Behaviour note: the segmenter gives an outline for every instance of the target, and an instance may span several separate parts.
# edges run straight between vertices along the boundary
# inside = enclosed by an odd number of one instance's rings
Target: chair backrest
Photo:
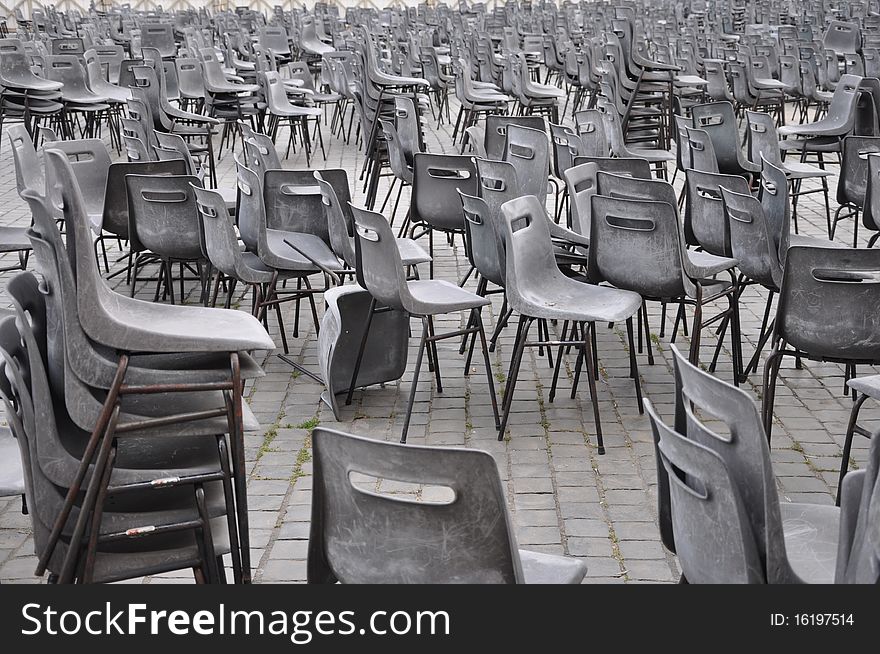
[[[650,402],[646,400],[645,405],[658,444],[658,454],[669,479],[672,524],[675,535],[676,552],[683,573],[690,583],[762,583],[765,578],[746,513],[727,467],[721,457],[710,449],[679,434],[665,425],[657,415]]]
[[[842,136],[848,133],[854,126],[857,102],[859,95],[859,87],[863,78],[848,74],[841,77],[835,89],[824,120],[836,127],[837,135]]]
[[[547,132],[545,119],[540,116],[515,116],[491,114],[486,117],[485,148],[488,158],[496,160],[502,159],[504,153],[507,136],[507,129],[509,125],[516,125],[542,131]]]
[[[838,551],[835,583],[877,584],[880,579],[880,535],[877,530],[880,525],[880,440],[876,432],[871,435],[867,463],[864,468],[850,473],[845,477],[840,491],[841,503],[841,530]]]
[[[198,211],[203,243],[205,248],[205,254],[212,265],[217,269],[227,275],[235,276],[241,256],[238,244],[238,239],[223,198],[218,192],[206,189],[192,184],[191,189],[195,197],[195,204]]]
[[[743,502],[761,559],[769,579],[790,578],[784,542],[782,518],[768,443],[757,406],[749,394],[690,363],[677,347],[673,346],[674,374],[676,387],[675,404],[675,427],[678,432],[714,451],[723,459]],[[721,422],[713,428],[707,419]]]
[[[548,181],[551,155],[549,141],[546,132],[516,125],[508,125],[503,160],[513,165],[517,172],[517,178],[521,195],[535,195],[542,203],[546,203]]]
[[[837,201],[841,204],[849,204],[860,208],[864,206],[867,184],[868,154],[880,152],[880,136],[848,136],[843,139],[843,159],[837,187]]]
[[[562,179],[564,172],[574,164],[574,157],[581,154],[582,148],[580,139],[573,129],[566,126],[550,124],[554,155],[553,160],[553,173],[558,179]]]
[[[714,145],[708,133],[701,129],[685,127],[685,131],[687,136],[687,147],[690,154],[690,164],[693,169],[704,172],[715,173],[719,172],[718,160],[715,152]]]
[[[266,72],[260,72],[257,77],[261,81],[261,85],[265,92],[265,97],[270,112],[284,112],[290,107],[291,103],[287,96],[284,86],[279,74],[273,70]]]
[[[319,187],[311,170],[269,170],[264,173],[262,186],[267,228],[272,229],[305,233],[320,237],[325,243],[330,244],[329,230]]]
[[[173,25],[169,23],[146,23],[141,26],[141,43],[142,47],[149,47],[156,48],[163,57],[172,57],[176,54],[177,49],[174,37]]]
[[[853,23],[837,20],[833,20],[829,23],[823,38],[822,44],[824,48],[832,51],[836,54],[841,55],[851,53],[855,53],[861,48],[861,30],[858,23]]]
[[[367,290],[382,305],[399,310],[408,310],[411,298],[406,281],[404,269],[395,237],[386,218],[379,214],[350,204],[354,221],[357,246],[357,255],[362,278]]]
[[[328,225],[329,236],[331,248],[335,254],[341,258],[349,268],[356,269],[356,261],[354,227],[353,219],[349,205],[351,198],[347,174],[344,169],[328,169],[314,172],[314,177],[319,187]]]
[[[388,154],[390,167],[396,178],[404,182],[412,183],[412,172],[407,164],[405,154],[397,130],[392,121],[384,120],[379,120],[384,133],[385,145]]]
[[[510,307],[517,312],[527,308],[531,305],[527,298],[539,297],[549,289],[559,284],[563,277],[556,262],[551,239],[546,209],[535,196],[521,196],[504,203],[501,208],[501,227],[505,248],[505,288]]]
[[[165,157],[159,156],[159,160],[166,160],[169,158],[179,158],[185,161],[187,169],[187,175],[198,176],[199,171],[185,140],[180,135],[172,133],[166,133],[155,131],[154,136],[159,146],[156,150],[159,155],[159,149],[163,149],[171,152],[176,153],[177,157]]]
[[[67,54],[63,55],[51,55],[46,57],[46,67],[45,74],[48,79],[64,83],[64,88],[62,93],[68,93],[72,91],[88,91],[86,81],[86,77],[84,67],[78,55]]]
[[[866,192],[863,206],[862,219],[864,226],[868,229],[874,231],[880,231],[880,155],[876,154],[868,154],[868,160],[866,182]]]
[[[776,333],[792,347],[800,350],[807,356],[829,360],[850,361],[880,361],[880,249],[853,249],[792,246],[787,253],[777,312]]]
[[[399,96],[394,98],[394,123],[405,160],[410,167],[415,153],[423,151],[422,140],[422,132],[420,124],[418,111],[411,97]]]
[[[164,258],[179,260],[199,259],[203,257],[199,216],[194,193],[191,185],[201,185],[200,179],[193,176],[155,176],[127,175],[125,179],[128,196],[130,237],[145,248]]]
[[[190,98],[203,98],[205,94],[204,82],[201,67],[198,59],[188,57],[186,58],[176,58],[174,62],[177,70],[178,86],[179,93],[184,96]]]
[[[759,196],[767,225],[774,246],[779,254],[779,261],[784,264],[785,256],[790,243],[791,203],[790,205],[788,179],[783,169],[771,163],[766,159],[762,159],[762,171],[759,188]]]
[[[241,238],[249,252],[258,253],[261,230],[265,228],[265,210],[262,192],[262,180],[256,172],[244,164],[237,155],[233,155],[236,166],[238,198],[236,222],[238,225]]]
[[[772,290],[777,290],[781,282],[782,271],[778,256],[778,250],[767,224],[761,203],[749,193],[741,194],[721,188],[722,200],[729,227],[731,252],[732,256],[738,260],[738,267],[742,274]]]
[[[747,125],[747,146],[748,158],[752,163],[760,165],[762,157],[775,166],[780,166],[782,161],[774,119],[768,113],[750,111],[746,111]]]
[[[591,281],[606,281],[619,288],[636,292],[646,297],[657,298],[679,297],[685,293],[677,215],[674,207],[664,202],[650,201],[594,195],[591,200],[591,222],[588,275]]]
[[[256,171],[262,176],[266,170],[278,170],[283,168],[272,138],[259,132],[254,132],[245,138],[246,161],[249,167]]]
[[[354,436],[319,427],[311,432],[314,451],[314,484],[308,564],[309,582],[378,583],[517,583],[523,581],[522,567],[494,458],[483,451],[393,444]],[[381,495],[357,483],[356,475],[450,489],[455,500],[440,502],[415,502],[403,497]]]
[[[607,157],[609,153],[609,145],[604,130],[602,114],[597,109],[591,109],[578,112],[575,115],[577,130],[581,146],[580,154],[587,156]]]
[[[20,195],[27,187],[42,193],[45,185],[43,168],[33,144],[32,138],[23,124],[13,124],[8,129],[8,135],[12,146],[17,190]]]
[[[107,77],[109,82],[115,84],[119,83],[120,70],[121,64],[125,57],[123,47],[117,44],[109,45],[104,44],[94,46],[95,55],[102,66],[107,65]]]
[[[468,241],[467,253],[472,263],[482,277],[499,286],[504,286],[504,257],[501,237],[497,232],[495,224],[498,216],[493,214],[483,199],[459,192],[462,204]]]
[[[80,140],[59,141],[50,144],[52,148],[65,153],[78,183],[87,209],[90,214],[101,214],[105,202],[104,193],[111,163],[110,155],[105,143],[99,139],[84,139]],[[57,200],[54,192],[50,189],[50,199]]]
[[[730,237],[728,223],[724,213],[720,191],[722,187],[740,193],[749,193],[749,185],[743,177],[736,175],[725,175],[688,169],[686,172],[687,198],[684,219],[684,231],[688,245],[698,245],[707,251],[718,256],[730,256]]]
[[[779,72],[779,79],[787,87],[786,92],[797,97],[803,95],[799,61],[797,57],[793,55],[780,55],[779,60],[780,71]]]
[[[461,232],[465,229],[460,207],[448,201],[454,197],[457,190],[472,195],[477,195],[477,173],[474,159],[469,156],[417,153],[414,158],[413,184],[411,213],[413,222],[425,223],[434,229]]]
[[[125,179],[127,175],[156,176],[160,175],[181,176],[188,174],[185,161],[180,160],[174,161],[162,161],[122,162],[112,163],[109,167],[104,198],[102,225],[103,230],[124,239],[129,239],[129,210],[127,190]]]

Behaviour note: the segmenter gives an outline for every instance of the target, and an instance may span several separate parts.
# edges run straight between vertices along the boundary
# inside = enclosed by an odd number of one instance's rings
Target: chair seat
[[[24,89],[42,92],[57,91],[63,88],[63,83],[49,80],[32,75],[27,77],[22,77],[6,78],[0,77],[0,86],[16,89]]]
[[[526,289],[527,295],[520,297],[524,305],[516,307],[529,317],[580,322],[622,322],[634,315],[643,302],[639,294],[629,291],[583,283],[560,275],[550,287],[541,288],[537,294],[530,289]]]
[[[0,227],[0,252],[10,252],[26,250],[31,250],[32,246],[30,240],[27,235],[28,228],[18,227]]]
[[[787,88],[785,84],[778,80],[770,78],[759,78],[753,80],[753,84],[756,89],[765,90],[783,91]]]
[[[270,336],[256,318],[241,311],[192,306],[170,305],[137,300],[105,288],[100,290],[103,308],[94,325],[84,306],[80,306],[83,326],[89,337],[105,346],[127,351],[161,353],[194,352],[236,352],[256,350],[273,350],[275,345]]]
[[[830,584],[834,582],[839,536],[839,508],[834,506],[781,502],[780,506],[785,540],[785,549],[792,570],[802,579],[810,583]]]
[[[403,266],[408,266],[431,262],[431,256],[415,240],[407,238],[398,238],[396,240]]]
[[[65,101],[68,110],[83,112],[100,112],[108,110],[110,108],[108,104],[102,103],[78,103]]]
[[[818,177],[826,177],[831,175],[831,172],[812,165],[795,161],[783,161],[782,167],[788,177],[796,179],[802,179]]]
[[[880,399],[880,375],[869,375],[848,380],[847,385],[856,391],[874,399]]]
[[[6,497],[24,494],[25,490],[23,473],[18,445],[16,440],[8,427],[0,427],[0,497]]]
[[[415,315],[435,315],[481,307],[490,304],[490,300],[475,294],[445,280],[416,280],[407,282],[408,288],[413,300],[413,305],[405,308]]]
[[[336,271],[341,269],[341,265],[338,259],[327,244],[320,237],[310,234],[297,232],[267,229],[266,234],[267,245],[272,259],[268,259],[261,251],[260,256],[268,265],[294,271],[315,272],[319,270],[314,261],[327,269]],[[295,245],[296,250],[284,241],[289,241]]]
[[[695,87],[700,86],[708,86],[708,81],[696,75],[675,76],[674,81],[676,85]]]
[[[185,370],[186,382],[214,383],[227,381],[229,377],[229,358],[224,354],[210,354],[206,353],[190,354],[136,354],[131,357],[126,379],[130,384],[146,384],[167,383],[172,380],[179,379]],[[242,352],[238,355],[242,379],[254,379],[266,376],[261,366],[251,355]]]
[[[789,238],[789,246],[800,246],[821,247],[844,248],[847,246],[842,243],[829,240],[825,238],[804,235],[802,234],[791,234]]]
[[[587,565],[582,560],[575,558],[536,552],[521,549],[519,552],[525,583],[530,584],[580,584],[587,572]]]
[[[689,250],[687,254],[691,264],[691,269],[694,274],[703,279],[708,278],[735,267],[738,263],[736,259],[718,256],[704,251]]]
[[[246,266],[245,270],[239,272],[245,274],[240,276],[242,281],[253,284],[264,283],[269,283],[273,275],[273,269],[265,264],[256,253],[245,251],[241,253],[242,263]]]
[[[836,122],[829,120],[821,120],[814,123],[788,125],[784,125],[777,128],[777,132],[779,136],[796,136],[806,138],[829,137],[836,137],[841,136],[846,133],[846,125],[842,126]]]
[[[320,109],[312,107],[308,107],[296,105],[290,105],[289,107],[273,108],[269,109],[270,114],[283,117],[319,117],[323,114]]]
[[[170,416],[190,412],[201,412],[225,407],[222,391],[211,392],[167,393],[156,395],[124,395],[121,402],[120,424]],[[139,437],[150,438],[169,436],[207,436],[224,433],[228,430],[227,416],[223,416],[176,423],[171,426],[148,427],[127,432],[126,439]],[[91,394],[95,403],[89,408],[87,396],[77,397],[77,407],[81,412],[78,418],[74,416],[82,429],[90,428],[96,415],[106,398],[106,392],[97,391],[92,389]],[[249,406],[242,404],[242,422],[244,431],[258,431],[261,426]]]
[[[537,84],[533,83],[528,86],[526,90],[527,95],[538,98],[562,98],[566,96],[565,91],[557,87],[551,85]]]
[[[830,137],[819,137],[811,138],[809,137],[783,140],[779,143],[781,151],[790,152],[800,152],[805,149],[808,152],[816,152],[829,153],[840,152],[842,147],[841,142],[835,135]]]
[[[632,157],[647,159],[646,160],[651,163],[656,163],[676,160],[675,159],[675,155],[671,152],[665,150],[655,149],[649,149],[635,148],[627,146],[628,151]]]

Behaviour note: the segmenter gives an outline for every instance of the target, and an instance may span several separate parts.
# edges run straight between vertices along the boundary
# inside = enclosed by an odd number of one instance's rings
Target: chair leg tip
[[[599,445],[597,449],[599,455],[602,455],[606,454],[604,445]]]

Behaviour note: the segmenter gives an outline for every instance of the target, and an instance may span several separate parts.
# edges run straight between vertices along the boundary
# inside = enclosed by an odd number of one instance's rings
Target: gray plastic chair
[[[164,296],[174,305],[173,264],[180,263],[180,301],[185,302],[183,263],[192,263],[198,265],[201,279],[201,300],[205,297],[205,281],[202,266],[207,263],[201,241],[199,217],[191,184],[202,184],[197,177],[147,176],[127,175],[125,180],[128,193],[129,221],[129,236],[133,246],[147,250],[158,258],[161,267],[160,276],[165,281],[156,289],[156,299],[162,286]],[[137,265],[135,268],[132,283],[133,288],[137,283]]]
[[[740,365],[740,348],[738,306],[736,299],[734,269],[737,263],[735,259],[717,256],[706,252],[687,250],[684,233],[677,215],[675,192],[670,183],[660,180],[643,180],[600,172],[598,176],[598,191],[599,195],[617,199],[646,200],[668,205],[669,209],[657,206],[663,213],[664,220],[675,225],[678,243],[678,257],[671,259],[673,265],[679,262],[684,294],[678,296],[679,318],[684,319],[684,306],[692,303],[694,307],[690,353],[694,361],[698,361],[701,338],[701,330],[719,320],[723,321],[719,331],[722,337],[728,326],[732,327],[731,334],[734,356],[734,381],[738,380]],[[703,320],[702,304],[728,298],[729,307],[707,321]],[[652,229],[649,225],[636,223],[630,235],[634,238],[650,235]],[[730,282],[716,280],[714,276],[727,271],[731,277]],[[624,220],[616,226],[623,239],[627,224]],[[651,283],[650,278],[644,277],[632,282]],[[626,259],[611,263],[621,268]],[[668,244],[668,256],[674,257],[673,251]],[[598,195],[591,199],[595,206]],[[593,229],[597,217],[593,214]],[[645,234],[639,234],[640,229],[647,230]],[[719,339],[716,354],[721,343]],[[631,249],[629,257],[633,256]]]
[[[354,223],[350,208],[351,199],[347,173],[342,169],[326,169],[312,173],[319,187],[328,223],[329,240],[333,251],[352,271],[357,268],[355,246]],[[430,261],[430,257],[419,244],[411,239],[396,238],[402,262],[407,269]],[[416,267],[413,271],[416,276],[418,271]]]
[[[260,243],[259,255],[267,265],[312,273],[321,272],[330,275],[341,269],[340,263],[330,246],[329,230],[320,190],[311,170],[269,170],[264,173],[262,184],[262,197],[265,213],[265,243]]]
[[[583,155],[602,157],[608,156],[610,149],[604,130],[601,112],[595,109],[589,109],[575,113],[575,121]]]
[[[65,155],[46,149],[47,180],[61,188],[66,223],[68,227],[68,249],[75,251],[78,306],[83,329],[94,340],[121,353],[120,370],[109,393],[118,392],[123,380],[129,352],[183,353],[192,352],[208,352],[225,353],[230,356],[231,384],[233,405],[239,403],[241,385],[237,352],[257,349],[272,350],[274,343],[256,319],[240,312],[216,309],[162,305],[131,299],[113,292],[99,274],[90,241],[87,216],[73,175]],[[247,543],[247,527],[248,523],[243,453],[239,441],[242,423],[240,417],[233,421],[239,435],[232,439],[233,465],[235,472],[236,496],[242,552],[243,577],[246,582],[250,577],[249,549]],[[97,447],[104,426],[99,420],[90,439],[91,448]],[[86,524],[81,519],[77,524],[74,540],[81,537]]]
[[[757,407],[748,393],[735,388],[687,362],[682,354],[673,348],[676,385],[676,429],[721,456],[742,499],[759,554],[767,583],[830,583],[833,579],[836,558],[838,554],[838,536],[841,513],[834,507],[823,504],[780,502],[768,446]],[[714,427],[703,419],[703,415],[722,422],[723,428]]]
[[[122,500],[116,498],[114,507],[102,513],[97,555],[86,581],[108,582],[179,569],[195,568],[197,581],[218,580],[216,562],[207,560],[206,554],[219,557],[231,550],[224,531],[221,519],[209,519],[209,504],[217,514],[217,501],[203,490],[197,491],[194,502],[192,492],[187,496],[169,488],[157,494],[155,490],[125,493]],[[51,526],[64,501],[63,490],[44,474],[38,452],[55,433],[53,402],[45,382],[45,371],[34,336],[26,323],[22,323],[20,334],[13,318],[8,318],[0,324],[0,363],[5,379],[0,389],[14,431],[24,470],[35,549],[38,554],[44,550],[50,539]],[[188,520],[200,525],[210,524],[210,528],[201,532],[211,538],[201,538],[188,531],[143,538],[136,536],[120,549],[118,542],[108,545],[100,536],[132,530],[135,535],[148,525],[159,525]],[[67,531],[48,564],[54,580],[63,572],[63,563],[71,534]],[[80,510],[74,506],[72,517],[77,518]]]
[[[518,549],[495,460],[490,454],[477,450],[396,445],[318,427],[313,432],[315,489],[313,493],[308,563],[308,583],[580,583],[587,571],[584,563],[576,559]],[[350,475],[354,471],[367,476],[449,488],[455,495],[455,502],[438,504],[400,500],[392,496],[366,493],[357,486]]]
[[[859,85],[862,78],[850,75],[843,75],[835,90],[825,117],[815,122],[796,125],[788,125],[778,128],[779,136],[788,137],[779,144],[783,150],[801,153],[801,162],[805,161],[808,153],[815,153],[822,162],[822,153],[841,153],[843,137],[851,132],[855,122],[856,108],[859,92]]]
[[[698,246],[707,252],[721,257],[731,257],[729,228],[723,209],[720,191],[722,187],[743,194],[750,193],[749,184],[743,177],[736,175],[726,175],[688,169],[686,173],[686,204],[684,218],[684,233],[688,244]]]
[[[669,481],[672,526],[675,536],[676,552],[684,577],[692,584],[719,583],[764,583],[764,577],[759,555],[751,532],[745,507],[723,459],[711,449],[681,435],[666,425],[656,414],[650,402],[645,403],[655,437],[659,459]]]
[[[880,579],[880,538],[877,533],[877,527],[880,523],[880,448],[880,439],[872,437],[866,468],[850,474],[843,482],[841,488],[841,526],[835,583],[857,583],[876,584]]]
[[[546,132],[516,125],[508,125],[503,157],[503,160],[513,165],[516,171],[519,194],[524,195],[535,195],[541,201],[542,205],[546,204],[548,180],[550,173],[550,162],[551,158],[550,143]]]
[[[829,239],[833,240],[838,222],[846,218],[854,217],[853,247],[857,247],[858,239],[859,215],[866,201],[867,184],[868,154],[880,152],[880,136],[858,136],[850,135],[843,138],[842,147],[843,157],[837,182],[837,200],[840,206],[835,212],[830,224]]]
[[[412,225],[410,232],[412,239],[427,235],[429,239],[428,253],[432,260],[429,274],[433,279],[434,232],[439,231],[448,234],[463,234],[465,228],[459,205],[448,202],[460,191],[472,195],[477,195],[477,173],[474,159],[469,156],[416,153],[413,160],[414,173],[410,217]]]
[[[491,114],[486,116],[485,133],[485,146],[486,158],[493,160],[501,160],[504,155],[508,126],[515,125],[541,131],[547,133],[547,126],[546,119],[541,116],[515,116]]]
[[[745,156],[740,146],[740,139],[733,105],[729,102],[716,102],[707,104],[696,105],[691,108],[692,119],[694,128],[704,130],[709,136],[712,141],[716,158],[718,163],[718,171],[724,174],[735,175],[740,175],[750,178],[760,171],[760,165],[750,162]]]
[[[270,117],[269,130],[274,140],[277,135],[277,131],[282,121],[287,121],[289,128],[287,157],[293,144],[294,132],[298,131],[304,145],[306,156],[306,166],[310,165],[311,149],[309,131],[307,124],[310,118],[316,121],[320,145],[325,158],[323,139],[320,127],[321,109],[292,104],[277,72],[270,71],[258,73],[258,79],[266,94],[267,112]]]
[[[832,172],[798,161],[783,161],[773,119],[767,113],[746,111],[749,161],[760,166],[763,158],[773,165],[783,170],[790,182],[794,225],[796,234],[798,230],[797,217],[798,200],[801,196],[821,192],[824,196],[827,222],[831,221],[827,178]],[[821,183],[821,188],[801,190],[803,180],[818,179]]]
[[[528,342],[528,333],[534,320],[560,320],[572,323],[573,339],[550,344],[578,347],[581,351],[578,360],[578,369],[584,360],[592,399],[597,435],[598,452],[603,455],[604,451],[595,380],[595,352],[587,326],[597,322],[621,322],[630,320],[639,310],[642,302],[636,293],[585,284],[563,275],[556,264],[546,211],[533,195],[506,202],[501,208],[502,224],[506,253],[505,285],[510,306],[521,315],[504,397],[504,411],[499,432],[499,440],[503,438],[513,399],[515,387],[525,347],[536,345]],[[634,362],[634,354],[631,347],[631,367]]]
[[[639,158],[647,160],[654,169],[656,176],[666,179],[666,162],[675,161],[675,155],[666,150],[637,147],[632,147],[626,143],[620,117],[613,105],[600,98],[597,108],[603,116],[603,128],[609,144],[612,155],[621,158]]]
[[[357,236],[363,283],[379,305],[406,312],[421,319],[423,328],[400,442],[406,442],[422,361],[426,347],[433,364],[438,392],[442,392],[442,381],[435,342],[451,337],[479,335],[496,425],[498,424],[498,413],[494,382],[480,310],[490,301],[445,280],[406,280],[398,246],[386,219],[381,215],[351,205]],[[447,333],[436,333],[433,328],[433,316],[467,310],[471,311],[466,329]],[[465,375],[470,374],[470,354],[465,364]]]
[[[221,457],[228,456],[226,446],[216,439],[218,426],[213,426],[215,431],[207,430],[198,439],[183,437],[168,429],[151,434],[131,432],[115,449],[110,480],[116,492],[134,490],[156,479],[167,480],[168,488],[194,484],[215,487],[221,478],[226,499],[232,498],[231,479]],[[37,377],[29,376],[29,391],[42,393],[39,404],[29,408],[45,421],[45,425],[34,438],[31,449],[48,479],[59,488],[66,489],[74,480],[81,461],[70,452],[79,453],[88,439],[88,431],[80,431],[64,406],[71,406],[71,395],[64,390],[58,391],[60,401],[53,401],[43,372]],[[53,353],[52,335],[60,331],[53,323],[58,317],[56,276],[49,264],[45,268],[51,275],[40,285],[33,276],[18,276],[9,283],[9,291],[22,325],[26,314],[30,319],[31,334],[23,331],[15,349],[25,346],[31,362],[30,369],[42,368],[40,354],[47,353],[46,366],[50,376],[58,357],[67,357],[67,352]],[[223,496],[216,487],[212,492],[207,513],[214,517],[227,515],[231,542],[235,540],[235,521],[233,515],[226,513]],[[51,244],[35,238],[35,248],[51,251]],[[188,514],[178,516],[185,521],[199,518],[190,507]],[[236,552],[234,566],[237,580],[241,576]],[[159,434],[164,438],[159,444],[155,440]],[[20,362],[19,367],[23,369],[27,365]]]
[[[237,154],[232,156],[236,164],[239,199],[237,210],[237,221],[241,239],[247,250],[258,255],[263,264],[288,276],[294,275],[297,279],[297,288],[285,293],[285,301],[294,299],[297,303],[293,331],[294,338],[299,336],[299,311],[302,299],[308,300],[315,325],[319,324],[314,296],[317,290],[312,288],[308,277],[321,269],[284,243],[287,232],[275,230],[270,242],[270,231],[267,227],[266,210],[263,198],[263,183],[257,173],[243,165]],[[282,333],[283,360],[300,370],[300,365],[285,355],[289,353],[286,333]],[[326,247],[324,241],[317,237],[318,248]],[[311,210],[323,213],[323,205]],[[339,263],[333,254],[334,265],[338,268]],[[336,275],[334,271],[326,270],[329,275]],[[298,180],[303,181],[306,177],[304,173]],[[313,374],[303,368],[304,374]],[[312,218],[317,222],[317,215]]]
[[[193,183],[192,189],[199,214],[204,253],[211,264],[218,272],[214,287],[212,305],[216,305],[216,299],[222,277],[250,286],[253,293],[252,314],[262,321],[267,308],[274,307],[280,330],[284,332],[284,325],[278,300],[277,285],[279,278],[283,281],[285,277],[263,263],[254,252],[241,251],[235,230],[226,210],[226,205],[221,195],[215,191],[206,190]]]
[[[719,166],[713,143],[710,136],[706,131],[689,127],[685,127],[686,142],[685,146],[688,152],[689,164],[694,170],[710,173],[719,173]]]
[[[850,371],[856,364],[874,364],[880,360],[880,343],[875,325],[880,307],[880,290],[875,281],[880,271],[880,251],[873,249],[858,249],[793,246],[788,249],[772,341],[773,348],[765,364],[762,396],[764,425],[769,440],[771,435],[776,382],[782,358],[786,356],[808,357],[814,360],[844,363]],[[816,304],[802,302],[803,297],[815,298]],[[822,307],[821,314],[815,314],[814,306]]]

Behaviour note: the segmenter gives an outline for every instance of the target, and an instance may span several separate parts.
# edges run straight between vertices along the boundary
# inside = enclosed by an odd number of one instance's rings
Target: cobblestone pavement
[[[547,397],[553,370],[536,350],[527,352],[513,402],[509,433],[499,443],[493,424],[486,379],[479,364],[466,377],[456,338],[438,344],[443,380],[441,395],[423,370],[409,437],[409,443],[477,448],[491,452],[499,466],[520,547],[581,557],[589,564],[585,583],[675,582],[679,576],[676,561],[661,547],[656,520],[655,463],[648,419],[638,412],[623,329],[598,326],[599,402],[607,454],[598,455],[588,387],[582,382],[573,400],[569,398],[574,366],[574,357],[565,357],[559,393],[553,402]],[[302,582],[305,578],[312,481],[309,431],[316,423],[379,439],[398,440],[419,339],[412,337],[408,371],[400,382],[358,391],[338,423],[319,399],[323,387],[270,353],[263,356],[266,375],[247,388],[247,400],[262,425],[262,431],[247,434],[251,539],[256,582]],[[772,455],[782,500],[833,503],[842,442],[851,402],[843,392],[843,367],[806,361],[800,371],[787,359],[780,374]],[[29,518],[21,514],[18,498],[0,499],[0,582],[37,583]],[[638,355],[643,391],[664,417],[671,418],[673,403],[670,340],[674,311],[670,311],[662,338],[660,306],[650,306],[651,347],[656,364],[649,366],[644,352]],[[4,136],[0,162],[0,225],[26,225],[30,216],[17,194],[8,140]],[[355,202],[364,195],[357,177],[362,160],[353,144],[346,146],[323,126],[328,158],[315,157],[314,166],[346,168],[355,186]],[[741,302],[745,357],[752,356],[766,299],[764,290],[749,288]],[[469,268],[460,241],[451,246],[437,238],[435,276],[457,282]],[[318,370],[315,327],[308,311],[303,311],[299,338],[289,338],[292,356],[309,369]],[[798,212],[801,233],[824,235],[825,215],[820,193],[804,197]],[[504,384],[516,326],[506,329],[492,358],[497,386]],[[426,117],[428,151],[452,152],[450,127]],[[385,493],[408,493],[425,500],[435,489],[415,489],[394,481],[378,480],[375,490]],[[221,187],[234,185],[234,166],[230,154],[224,151],[218,167]],[[191,573],[185,571],[138,580],[134,583],[191,583]],[[714,329],[703,334],[702,361],[710,361],[716,342]],[[438,319],[437,330],[460,328],[466,317],[455,314]],[[726,343],[715,374],[730,380],[731,361]],[[857,436],[852,456],[856,465],[865,459],[867,440]],[[759,401],[762,365],[745,386]],[[869,403],[862,412],[864,425],[872,425],[880,415]],[[852,242],[852,220],[842,222],[838,241]],[[497,295],[486,323],[493,328],[501,307]],[[292,154],[285,167],[305,167],[304,157]],[[143,283],[137,293],[152,300],[153,286]],[[406,189],[398,213],[398,225],[410,194]],[[285,323],[293,325],[292,306],[286,306]],[[272,335],[279,344],[277,326],[270,316]],[[689,339],[678,332],[678,345],[685,348]],[[122,292],[127,292],[123,276],[115,278]],[[251,299],[242,297],[237,301],[247,311]],[[0,290],[0,306],[9,306],[4,291]],[[198,302],[191,289],[188,302]],[[10,273],[0,279],[1,290]],[[113,244],[109,254],[119,256]]]

